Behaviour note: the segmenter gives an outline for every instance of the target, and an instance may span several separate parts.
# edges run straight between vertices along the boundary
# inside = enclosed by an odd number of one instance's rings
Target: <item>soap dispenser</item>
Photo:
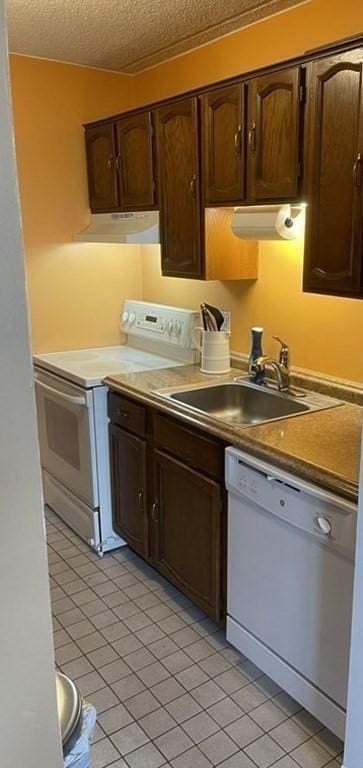
[[[265,375],[265,371],[259,369],[255,371],[252,370],[253,363],[259,358],[263,356],[262,344],[263,328],[259,327],[253,327],[251,330],[251,350],[249,358],[249,374],[251,382],[256,384],[260,384],[264,383]]]

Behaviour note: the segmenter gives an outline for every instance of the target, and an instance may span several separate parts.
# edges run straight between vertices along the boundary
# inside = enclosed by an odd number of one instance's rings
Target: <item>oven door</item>
[[[98,494],[93,403],[93,391],[83,389],[41,369],[35,368],[35,381],[40,449],[42,467],[65,486],[93,508],[98,507]]]

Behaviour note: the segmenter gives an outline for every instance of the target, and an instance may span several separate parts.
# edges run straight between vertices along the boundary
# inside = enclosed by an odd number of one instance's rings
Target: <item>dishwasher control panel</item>
[[[226,453],[226,486],[230,494],[257,505],[267,514],[271,514],[313,536],[319,541],[336,549],[350,558],[354,558],[357,506],[348,501],[291,475],[279,470],[234,448],[227,448]]]

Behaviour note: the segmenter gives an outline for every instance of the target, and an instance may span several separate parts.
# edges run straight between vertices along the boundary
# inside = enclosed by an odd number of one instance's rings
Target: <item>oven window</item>
[[[80,470],[80,449],[79,444],[78,421],[77,416],[62,405],[57,403],[53,400],[46,398],[44,402],[45,407],[47,440],[49,449],[60,457],[64,461],[77,470]]]

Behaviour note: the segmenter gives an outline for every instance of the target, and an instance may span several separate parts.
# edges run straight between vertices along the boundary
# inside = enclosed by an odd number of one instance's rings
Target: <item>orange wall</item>
[[[214,302],[232,311],[232,350],[246,353],[249,349],[249,330],[252,325],[263,325],[266,337],[265,352],[276,353],[278,348],[271,338],[275,334],[287,339],[292,348],[292,365],[363,382],[363,354],[357,354],[357,346],[363,330],[363,301],[326,297],[301,293],[302,274],[303,243],[260,243],[260,269],[259,280],[253,283],[206,283],[161,277],[158,247],[143,249],[144,299],[197,307],[201,300]],[[140,103],[165,97],[302,53],[306,50],[362,31],[362,13],[356,0],[312,0],[311,2],[248,28],[146,72],[137,78],[137,95]]]
[[[141,254],[138,246],[122,247],[112,245],[78,244],[72,242],[73,234],[86,226],[89,214],[88,208],[82,123],[130,107],[133,92],[131,77],[84,68],[11,55],[11,73],[16,143],[27,267],[33,348],[37,352],[119,343],[118,317],[121,303],[124,297],[142,298]]]
[[[308,2],[295,8],[248,27],[144,72],[135,78],[136,97],[139,104],[168,97],[178,93],[280,61],[303,53],[310,49],[363,32],[362,0],[308,0]]]
[[[254,325],[262,326],[265,330],[264,352],[276,356],[279,347],[271,337],[276,334],[288,342],[291,348],[293,366],[304,368],[363,383],[363,355],[360,350],[363,327],[363,301],[351,300],[302,293],[301,286],[303,243],[265,243],[260,243],[260,258],[259,279],[255,282],[202,282],[160,277],[160,255],[158,246],[144,248],[143,261],[144,299],[193,308],[198,308],[202,300],[232,311],[232,328],[231,349],[237,352],[248,353],[250,346],[250,328]]]

